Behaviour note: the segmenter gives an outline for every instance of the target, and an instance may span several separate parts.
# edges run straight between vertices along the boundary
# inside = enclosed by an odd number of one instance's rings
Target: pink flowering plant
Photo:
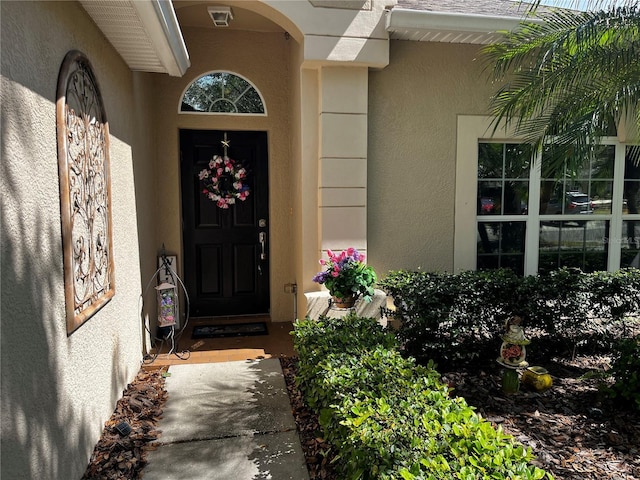
[[[319,272],[313,277],[313,281],[326,286],[332,296],[340,299],[347,298],[351,296],[361,296],[366,302],[370,302],[374,294],[374,286],[377,280],[377,277],[373,268],[364,263],[365,255],[360,253],[354,248],[349,248],[337,254],[329,250],[327,252],[329,260],[320,259],[319,263],[325,267],[323,271]]]
[[[208,167],[199,172],[199,178],[203,185],[202,193],[215,203],[220,209],[227,209],[237,201],[245,201],[250,192],[246,180],[247,174],[246,169],[240,166],[233,160],[226,156],[214,155],[209,162]]]

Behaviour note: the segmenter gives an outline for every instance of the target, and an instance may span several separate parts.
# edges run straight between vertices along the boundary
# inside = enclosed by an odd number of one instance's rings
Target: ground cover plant
[[[478,478],[513,479],[553,478],[543,470],[531,464],[533,457],[530,449],[517,443],[499,427],[495,428],[487,421],[478,416],[463,398],[449,396],[449,386],[440,380],[440,375],[431,365],[421,366],[400,354],[396,337],[385,331],[372,319],[359,318],[353,315],[343,318],[297,321],[293,333],[295,346],[299,356],[297,381],[308,404],[319,413],[319,422],[325,440],[331,447],[338,477],[344,479],[474,479]]]

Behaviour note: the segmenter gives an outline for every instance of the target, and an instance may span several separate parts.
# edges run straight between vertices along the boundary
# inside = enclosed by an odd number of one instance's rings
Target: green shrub
[[[399,337],[407,353],[421,360],[433,359],[440,365],[449,367],[493,356],[505,321],[513,315],[524,316],[527,330],[536,332],[545,338],[540,344],[551,353],[562,354],[564,349],[571,353],[576,346],[584,348],[611,348],[615,338],[626,334],[624,318],[629,315],[640,316],[640,269],[585,274],[575,269],[561,269],[543,275],[520,277],[508,270],[470,271],[454,274],[431,272],[400,271],[392,272],[378,284],[394,299],[396,310],[388,313],[402,320]]]
[[[612,366],[611,372],[615,379],[615,384],[610,388],[609,392],[612,397],[621,399],[629,403],[640,411],[640,335],[634,338],[621,340],[617,346],[616,358]]]
[[[399,353],[397,341],[373,320],[351,316],[341,319],[323,319],[317,322],[310,320],[296,322],[293,334],[295,347],[299,355],[298,381],[308,404],[318,411],[323,436],[335,451],[336,467],[341,479],[350,480],[433,479],[484,478],[507,479],[539,479],[549,475],[529,463],[532,459],[531,451],[516,443],[500,429],[495,429],[472,410],[462,398],[452,398],[432,364],[419,367],[412,358],[405,358]]]

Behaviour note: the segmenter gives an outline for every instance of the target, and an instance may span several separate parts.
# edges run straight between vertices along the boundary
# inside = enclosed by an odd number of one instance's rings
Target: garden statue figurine
[[[518,316],[512,316],[505,324],[505,333],[501,336],[502,340],[502,344],[500,348],[500,355],[497,359],[497,362],[506,368],[502,377],[502,388],[505,393],[515,393],[519,390],[520,382],[517,368],[526,368],[528,364],[525,359],[526,357],[526,345],[531,342],[525,337],[522,325],[522,317]]]
[[[500,355],[497,359],[497,362],[508,368],[524,368],[528,366],[526,359],[526,346],[531,342],[525,337],[522,325],[522,317],[518,316],[514,316],[508,320],[505,325],[505,334],[501,336],[503,341],[500,350]]]

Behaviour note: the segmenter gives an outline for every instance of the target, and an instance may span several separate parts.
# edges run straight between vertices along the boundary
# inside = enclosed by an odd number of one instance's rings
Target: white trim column
[[[320,250],[341,250],[351,246],[363,251],[367,250],[367,129],[368,69],[364,67],[323,67],[320,71],[319,154],[319,187],[318,194],[320,225]]]
[[[293,197],[300,200],[300,220],[296,227],[296,241],[301,249],[296,268],[298,290],[297,303],[298,315],[302,317],[313,293],[323,289],[311,280],[320,268],[318,261],[328,249],[339,250],[352,246],[366,252],[367,246],[367,200],[368,68],[383,68],[389,64],[389,39],[384,20],[388,7],[395,5],[396,0],[358,2],[325,0],[295,1],[264,0],[256,3],[256,11],[284,26],[301,47],[300,104],[300,171],[296,173],[299,183]]]

